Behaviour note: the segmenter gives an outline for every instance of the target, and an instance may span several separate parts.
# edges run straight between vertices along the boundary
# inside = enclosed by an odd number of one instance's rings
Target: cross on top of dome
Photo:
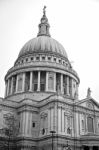
[[[43,11],[43,17],[41,19],[41,23],[39,25],[39,31],[37,36],[49,36],[50,38],[49,30],[50,24],[49,26],[48,20],[46,16],[46,10],[45,12],[46,6],[44,6]]]
[[[43,14],[45,17],[46,10],[45,12],[46,6],[44,6],[43,10]]]

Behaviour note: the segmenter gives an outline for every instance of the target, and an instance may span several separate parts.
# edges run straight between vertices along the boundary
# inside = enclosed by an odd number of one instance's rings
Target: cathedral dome
[[[45,7],[44,8],[43,13],[43,17],[41,19],[41,23],[39,25],[39,32],[36,38],[34,38],[30,40],[24,45],[19,54],[19,57],[29,54],[31,54],[35,52],[35,53],[37,52],[41,53],[40,52],[42,53],[43,52],[47,53],[45,52],[50,53],[54,53],[67,58],[67,56],[66,52],[64,48],[59,42],[54,39],[50,37],[49,29],[50,25],[49,26],[48,20],[46,16]]]
[[[47,7],[44,7],[43,12],[43,16],[39,25],[39,31],[36,37],[30,40],[24,45],[19,53],[17,60],[15,62],[13,67],[9,69],[5,77],[6,87],[6,92],[5,96],[8,97],[13,98],[12,99],[20,101],[22,97],[26,98],[27,100],[33,98],[33,100],[38,101],[44,99],[51,94],[59,92],[60,93],[70,98],[72,97],[73,99],[77,98],[78,94],[79,77],[78,77],[77,73],[73,69],[69,60],[68,59],[67,54],[63,46],[57,41],[50,36],[49,29],[50,26],[47,19],[45,9]],[[17,99],[17,94],[19,95]]]
[[[44,35],[43,36],[39,36],[30,40],[24,45],[19,54],[19,57],[26,55],[26,54],[30,54],[34,52],[45,52],[45,53],[47,52],[56,53],[67,58],[67,56],[66,52],[64,48],[59,42],[52,38],[48,36]]]

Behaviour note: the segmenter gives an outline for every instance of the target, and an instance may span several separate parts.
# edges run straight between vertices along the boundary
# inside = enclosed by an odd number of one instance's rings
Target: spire
[[[50,36],[49,32],[49,28],[50,26],[48,22],[48,20],[46,16],[46,9],[45,11],[46,7],[47,6],[44,6],[43,11],[43,15],[41,19],[41,22],[38,27],[39,27],[39,32],[37,36],[41,36],[45,35],[46,36]]]

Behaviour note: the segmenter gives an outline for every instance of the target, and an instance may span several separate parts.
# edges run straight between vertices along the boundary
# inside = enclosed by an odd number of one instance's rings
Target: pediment
[[[99,103],[97,101],[90,97],[91,98],[88,98],[81,100],[75,103],[77,104],[77,105],[85,107],[92,110],[96,110],[99,111]]]

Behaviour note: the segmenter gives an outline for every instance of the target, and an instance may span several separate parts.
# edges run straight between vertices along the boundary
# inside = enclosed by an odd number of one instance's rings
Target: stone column
[[[11,83],[11,95],[13,92],[13,78],[12,76]]]
[[[69,92],[69,76],[66,77],[67,82],[67,86],[66,88],[67,90],[66,89],[67,93],[65,94],[70,95]]]
[[[46,91],[48,91],[48,72],[46,72]]]
[[[16,92],[18,92],[18,76],[17,74],[16,83]]]
[[[32,91],[33,89],[33,85],[32,87],[33,83],[33,72],[30,72],[30,87],[29,91]]]
[[[9,82],[10,82],[8,78],[7,89],[7,97],[9,94]]]
[[[61,74],[61,94],[63,94],[63,74]]]
[[[40,91],[40,71],[38,71],[38,86],[37,91]]]
[[[70,96],[73,96],[72,89],[73,81],[71,77],[69,77],[69,83],[70,85],[69,86],[70,90],[69,88],[70,94],[69,92]]]
[[[56,92],[56,73],[54,73],[54,92]]]
[[[22,88],[22,92],[26,91],[25,90],[25,73],[23,73],[23,79]]]
[[[76,88],[77,100],[78,98],[78,89],[79,85],[80,84],[76,83]]]

